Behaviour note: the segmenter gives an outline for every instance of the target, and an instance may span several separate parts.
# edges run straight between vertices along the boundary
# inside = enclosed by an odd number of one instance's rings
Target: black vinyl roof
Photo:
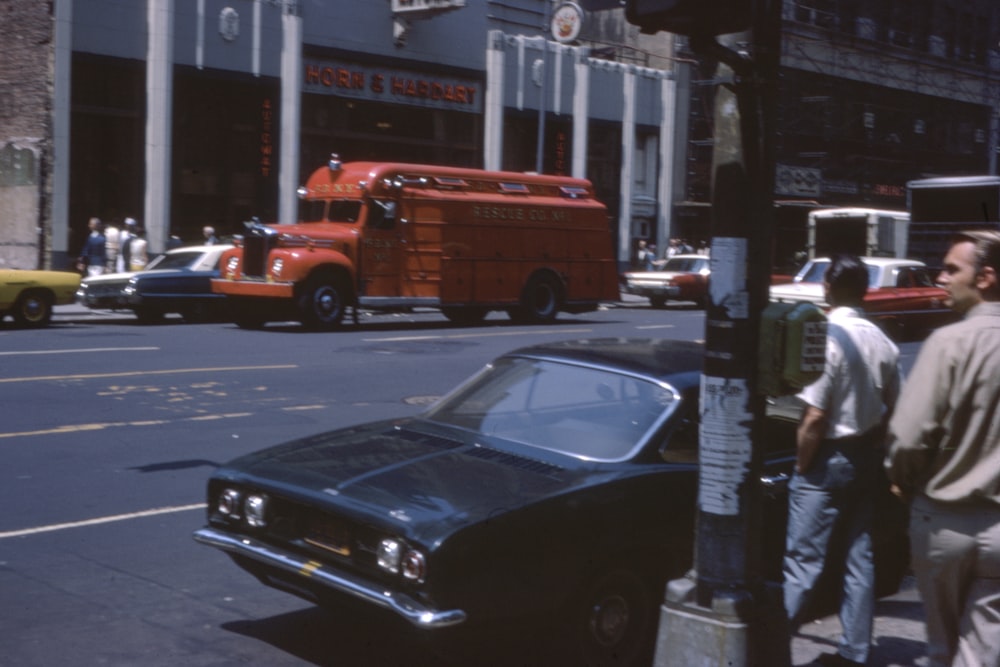
[[[560,341],[534,345],[514,350],[508,354],[524,356],[551,357],[616,368],[666,381],[678,388],[698,381],[703,364],[704,346],[700,343],[689,341],[643,338],[597,338]]]

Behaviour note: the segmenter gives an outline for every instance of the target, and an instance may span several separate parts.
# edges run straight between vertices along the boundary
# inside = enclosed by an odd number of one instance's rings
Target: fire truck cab
[[[297,320],[309,328],[336,329],[348,309],[389,310],[420,306],[438,308],[451,321],[475,324],[493,310],[504,310],[514,319],[527,322],[551,322],[560,311],[585,312],[619,296],[612,235],[605,206],[595,199],[590,182],[575,178],[400,163],[342,162],[334,156],[329,164],[315,171],[300,190],[299,223],[287,224],[245,223],[246,230],[220,261],[220,277],[212,281],[213,291],[227,296],[238,326],[256,328],[269,321]]]

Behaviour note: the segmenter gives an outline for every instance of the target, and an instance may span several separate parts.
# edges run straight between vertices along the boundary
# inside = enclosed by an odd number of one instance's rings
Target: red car
[[[869,273],[869,289],[864,301],[864,311],[891,335],[898,338],[923,335],[930,330],[955,320],[957,316],[946,304],[947,291],[935,284],[933,275],[923,263],[915,260],[879,257],[862,257],[862,261],[867,265]],[[827,258],[817,258],[806,263],[791,283],[770,286],[770,300],[779,302],[808,301],[827,308],[822,282],[824,274],[831,261]]]
[[[708,281],[710,273],[710,261],[708,256],[693,254],[671,256],[658,270],[626,272],[622,277],[622,291],[631,294],[648,297],[653,308],[663,308],[668,300],[677,301],[692,301],[704,307],[708,292]]]

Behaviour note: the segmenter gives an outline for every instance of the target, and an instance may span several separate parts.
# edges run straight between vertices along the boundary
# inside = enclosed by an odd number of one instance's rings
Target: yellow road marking
[[[519,331],[491,332],[439,335],[402,336],[394,337],[368,338],[363,339],[364,342],[401,342],[425,340],[459,339],[470,338],[499,337],[521,336],[533,334],[575,334],[592,332],[593,328],[578,328],[574,329],[562,329]]]
[[[109,373],[46,376],[11,378],[0,378],[0,383],[64,380],[83,380],[109,378],[180,374],[187,373],[223,372],[258,370],[273,370],[298,368],[298,364],[285,364],[282,365],[248,366],[226,367],[214,367],[179,369],[170,369],[146,371],[132,371]]]
[[[206,508],[205,502],[186,505],[158,508],[135,512],[72,522],[61,523],[18,530],[0,532],[0,539],[11,538],[75,528],[102,524],[139,518]]]
[[[0,439],[20,437],[60,434],[105,430],[106,429],[133,426],[155,426],[188,421],[203,421],[217,419],[227,419],[251,416],[253,412],[240,412],[238,413],[225,413],[213,415],[202,415],[171,420],[150,420],[64,425],[42,430],[6,433],[0,433]]]

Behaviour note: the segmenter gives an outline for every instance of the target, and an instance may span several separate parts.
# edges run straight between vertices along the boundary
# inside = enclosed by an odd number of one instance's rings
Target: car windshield
[[[707,267],[707,260],[701,258],[681,257],[669,258],[663,267],[662,271],[681,272],[700,272]]]
[[[194,264],[204,253],[198,251],[190,252],[178,252],[162,254],[153,260],[146,266],[144,270],[158,270],[187,268]]]
[[[660,418],[673,411],[678,401],[676,393],[670,388],[637,376],[601,368],[527,357],[506,357],[497,361],[428,411],[425,416],[434,421],[590,460],[622,460],[630,455]]]
[[[823,283],[825,273],[830,263],[828,260],[818,260],[807,264],[796,278],[796,282],[813,283]],[[868,283],[870,288],[876,288],[879,284],[879,271],[877,266],[866,265],[868,273]]]

